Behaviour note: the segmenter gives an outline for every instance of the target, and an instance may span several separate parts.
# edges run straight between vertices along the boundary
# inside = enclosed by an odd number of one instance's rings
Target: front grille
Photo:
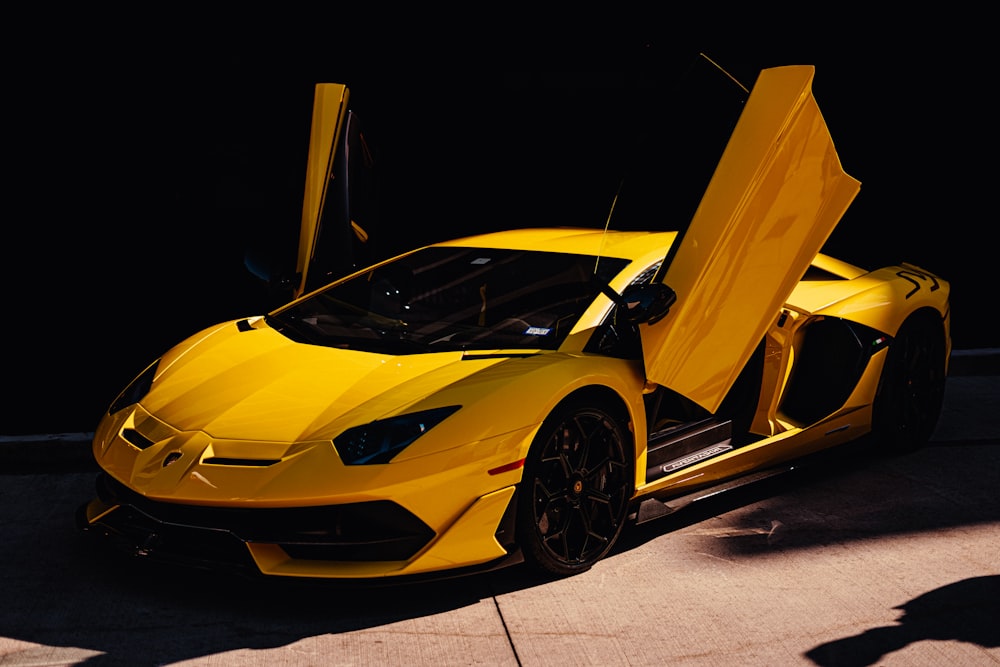
[[[244,563],[249,555],[243,542],[277,543],[291,558],[318,560],[351,561],[397,561],[410,559],[434,537],[433,530],[411,513],[397,504],[387,500],[313,507],[287,508],[226,508],[185,505],[152,501],[134,492],[102,473],[98,481],[98,495],[104,502],[120,506],[100,520],[101,527],[118,538],[128,541],[137,552],[145,555]]]
[[[229,567],[238,570],[256,570],[255,564],[244,543],[228,532],[164,523],[128,505],[122,505],[100,519],[96,525],[87,527],[91,530],[98,530],[115,547],[129,553],[153,559],[207,568]]]

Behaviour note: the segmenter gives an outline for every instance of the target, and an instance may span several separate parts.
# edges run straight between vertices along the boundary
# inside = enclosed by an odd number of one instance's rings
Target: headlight
[[[159,358],[151,364],[124,389],[109,407],[108,414],[112,414],[130,405],[137,403],[149,391],[158,367]]]
[[[448,406],[376,421],[346,430],[334,439],[336,449],[343,462],[348,465],[380,464],[389,462],[395,455],[433,427],[458,410],[462,406]]]

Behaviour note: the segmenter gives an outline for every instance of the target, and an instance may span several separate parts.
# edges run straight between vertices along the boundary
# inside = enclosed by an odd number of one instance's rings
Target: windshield
[[[601,282],[606,283],[627,265],[627,260],[602,257],[595,276],[595,256],[533,251],[462,247],[428,247],[332,285],[266,317],[269,325],[296,342],[393,354],[473,349],[556,349],[599,292]]]

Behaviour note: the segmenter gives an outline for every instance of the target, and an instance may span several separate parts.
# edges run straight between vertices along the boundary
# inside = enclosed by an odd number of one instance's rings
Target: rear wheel
[[[943,330],[939,322],[929,317],[911,317],[902,325],[889,349],[874,407],[873,420],[873,434],[886,452],[893,454],[912,452],[926,445],[935,429],[942,406],[945,386],[946,350]]]
[[[609,552],[619,535],[625,520],[632,489],[633,451],[625,418],[594,402],[574,401],[560,407],[545,421],[532,446],[526,464],[518,517],[518,534],[528,561],[552,574],[563,576],[585,571]]]

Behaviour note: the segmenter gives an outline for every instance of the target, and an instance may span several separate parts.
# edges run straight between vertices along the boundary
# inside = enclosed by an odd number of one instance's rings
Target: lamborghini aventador
[[[357,580],[460,575],[523,562],[557,576],[585,572],[608,554],[625,526],[665,516],[697,498],[786,469],[804,458],[853,442],[873,453],[910,451],[928,441],[940,410],[950,350],[949,283],[926,269],[905,263],[867,270],[822,253],[824,244],[860,187],[844,170],[812,91],[813,66],[764,69],[749,92],[690,220],[679,230],[619,231],[581,227],[529,227],[430,244],[331,279],[319,265],[321,228],[328,223],[346,176],[352,119],[346,86],[318,84],[293,299],[265,314],[224,322],[191,336],[155,360],[112,402],[94,434],[93,454],[100,467],[96,497],[79,510],[80,526],[135,555],[264,575]],[[357,231],[356,221],[346,215],[337,225]]]

